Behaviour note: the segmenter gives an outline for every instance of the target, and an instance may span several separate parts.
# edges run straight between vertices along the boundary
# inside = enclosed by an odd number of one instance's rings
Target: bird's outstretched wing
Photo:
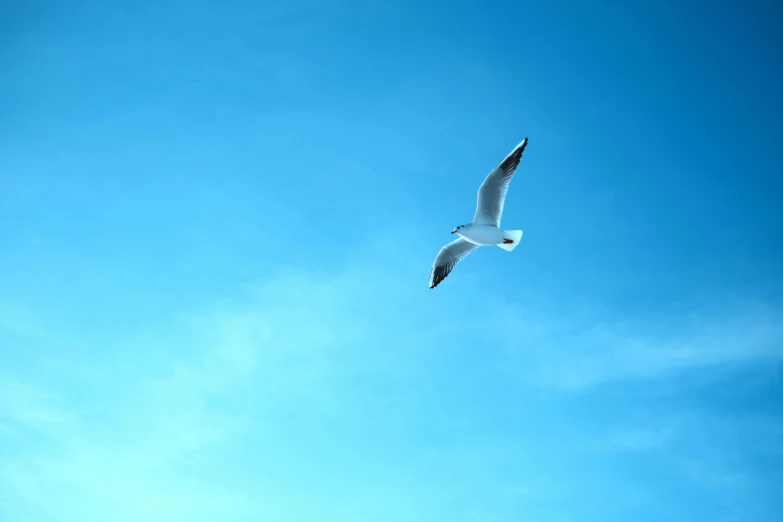
[[[527,136],[523,141],[512,150],[500,163],[496,168],[491,171],[482,184],[478,192],[477,207],[473,222],[477,224],[488,225],[499,227],[506,196],[511,179],[520,161],[528,140]]]
[[[432,289],[445,279],[450,273],[459,261],[463,259],[473,250],[479,246],[460,237],[444,246],[437,255],[432,268],[429,283],[429,288]]]

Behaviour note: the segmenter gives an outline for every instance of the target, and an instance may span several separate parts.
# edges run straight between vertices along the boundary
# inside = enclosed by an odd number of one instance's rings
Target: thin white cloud
[[[663,428],[656,430],[647,430],[633,429],[616,433],[612,438],[611,443],[613,448],[629,451],[648,451],[661,449],[670,441],[673,435],[673,428]]]
[[[79,361],[79,376],[89,379],[111,372],[120,385],[105,389],[104,408],[91,412],[68,389],[5,378],[0,385],[1,423],[12,431],[35,428],[49,439],[22,444],[22,450],[0,462],[0,486],[30,510],[49,509],[49,516],[63,520],[225,520],[274,513],[274,496],[300,504],[302,491],[274,483],[259,470],[250,485],[239,475],[210,471],[237,447],[247,448],[247,437],[276,429],[276,422],[293,407],[304,416],[325,412],[338,418],[346,407],[346,383],[353,377],[409,375],[433,357],[453,358],[451,340],[461,338],[481,343],[488,356],[504,361],[509,372],[530,385],[557,391],[575,391],[617,380],[661,378],[691,369],[780,358],[780,315],[762,306],[724,315],[714,314],[654,334],[605,317],[598,323],[588,316],[556,319],[517,303],[493,303],[493,297],[455,305],[409,281],[421,268],[394,244],[379,242],[369,254],[334,273],[290,272],[256,286],[215,309],[183,313],[188,318],[136,337],[104,350],[119,352],[116,360]],[[663,427],[630,425],[614,433],[610,441],[620,450],[650,451],[670,443],[677,434]],[[403,400],[399,388],[373,396],[364,390],[354,401],[376,400],[377,407],[387,407],[391,399]],[[133,375],[125,375],[127,355],[133,353]],[[513,494],[530,494],[529,485],[520,484]],[[376,349],[380,337],[385,349]]]
[[[6,375],[0,374],[0,415],[8,420],[7,431],[14,431],[20,429],[26,430],[30,429],[51,436],[56,436],[67,431],[74,420],[72,416],[59,405],[55,395],[27,385]]]
[[[702,314],[687,322],[677,320],[671,325],[663,325],[654,332],[605,319],[593,322],[585,319],[556,321],[539,315],[526,320],[524,312],[519,309],[505,312],[504,322],[515,318],[519,334],[506,340],[510,357],[518,366],[525,379],[539,387],[576,391],[605,383],[631,379],[642,380],[664,378],[692,370],[744,364],[783,358],[783,313],[763,305],[750,307],[743,306],[728,312]]]
[[[11,492],[16,503],[34,510],[48,509],[48,515],[63,520],[210,520],[262,514],[271,506],[269,495],[282,498],[293,493],[267,483],[263,493],[248,491],[248,485],[225,479],[239,489],[222,490],[198,463],[206,454],[216,458],[242,444],[250,425],[254,431],[269,429],[277,410],[293,407],[313,411],[340,408],[332,396],[342,377],[358,370],[360,366],[380,364],[371,353],[356,357],[372,343],[379,324],[373,314],[362,314],[362,304],[369,297],[367,285],[347,272],[330,276],[286,275],[252,288],[244,297],[218,309],[196,313],[165,331],[152,332],[105,350],[133,351],[135,377],[124,375],[124,355],[110,368],[104,359],[98,364],[80,360],[79,373],[87,377],[115,373],[122,386],[108,389],[101,400],[109,405],[95,416],[69,389],[55,389],[50,384],[34,386],[8,378],[0,379],[0,419],[13,430],[34,428],[47,436],[0,462],[0,488]],[[195,468],[189,479],[181,468]]]

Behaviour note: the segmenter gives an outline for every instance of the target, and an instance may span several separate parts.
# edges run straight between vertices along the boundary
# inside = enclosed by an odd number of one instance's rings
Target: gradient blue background
[[[276,521],[774,521],[783,516],[783,275],[781,6],[779,2],[416,2],[412,1],[170,2],[1,2],[0,19],[0,521]],[[526,230],[514,253],[485,248],[472,254],[434,291],[426,287],[431,264],[453,226],[470,220],[482,177],[526,135],[531,140],[510,189],[502,225]]]

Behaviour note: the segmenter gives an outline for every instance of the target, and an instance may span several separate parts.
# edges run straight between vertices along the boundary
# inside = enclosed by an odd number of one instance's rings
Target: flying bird
[[[457,264],[478,247],[496,245],[507,251],[512,251],[518,244],[523,234],[523,230],[514,230],[506,231],[499,228],[502,211],[510,182],[519,163],[528,141],[527,137],[514,148],[488,175],[480,187],[478,193],[476,212],[471,223],[457,226],[451,233],[459,235],[459,238],[442,247],[434,262],[429,279],[429,289],[434,288],[448,276]]]

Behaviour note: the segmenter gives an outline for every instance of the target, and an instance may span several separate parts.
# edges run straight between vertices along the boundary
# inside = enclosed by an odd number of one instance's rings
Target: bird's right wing
[[[491,171],[482,184],[478,192],[477,207],[473,222],[477,224],[488,225],[499,227],[506,196],[510,182],[520,161],[528,140],[527,137],[504,158],[496,168]]]
[[[429,283],[429,288],[432,289],[445,279],[450,273],[459,261],[463,259],[478,246],[460,237],[444,246],[440,251],[435,260],[432,268]]]

